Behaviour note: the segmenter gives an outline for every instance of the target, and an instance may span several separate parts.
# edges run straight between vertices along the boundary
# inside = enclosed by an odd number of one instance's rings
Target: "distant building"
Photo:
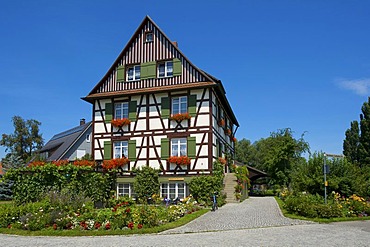
[[[40,151],[40,156],[47,161],[69,160],[73,160],[81,158],[87,154],[91,154],[92,128],[92,122],[86,123],[84,118],[80,120],[80,125],[71,129],[55,135],[50,139]]]

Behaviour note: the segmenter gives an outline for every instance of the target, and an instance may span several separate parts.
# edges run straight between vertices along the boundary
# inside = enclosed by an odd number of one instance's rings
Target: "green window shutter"
[[[112,118],[113,107],[112,103],[106,103],[105,106],[105,121],[106,123],[111,122],[111,121],[113,117]]]
[[[141,70],[140,75],[141,79],[157,78],[156,77],[156,61],[151,61],[153,62],[143,63],[141,65]]]
[[[188,109],[188,113],[192,116],[194,117],[196,114],[197,99],[197,95],[189,95]]]
[[[161,141],[161,159],[168,159],[169,157],[169,139],[165,138],[162,138]]]
[[[112,156],[111,154],[112,152],[112,148],[111,141],[105,141],[104,144],[104,160],[110,160]]]
[[[188,137],[187,140],[187,154],[189,158],[195,158],[196,156],[196,137]]]
[[[145,64],[141,64],[140,67],[140,79],[147,79],[147,66]]]
[[[173,76],[178,76],[182,74],[182,67],[181,60],[177,58],[173,59]]]
[[[137,101],[130,101],[129,104],[129,120],[132,121],[136,121],[137,117]]]
[[[169,118],[170,114],[170,101],[168,97],[162,97],[161,100],[161,114],[162,118]]]
[[[131,161],[135,161],[136,159],[136,140],[129,140],[128,143],[128,159]]]
[[[125,79],[125,67],[121,65],[121,67],[120,65],[117,69],[117,76],[116,78],[117,82],[122,81],[126,80]]]

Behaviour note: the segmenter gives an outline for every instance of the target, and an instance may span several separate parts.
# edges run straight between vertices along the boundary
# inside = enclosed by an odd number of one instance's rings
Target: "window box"
[[[107,170],[116,169],[120,168],[126,165],[130,162],[128,158],[122,157],[124,158],[119,158],[108,160],[103,161],[103,169]]]
[[[232,137],[230,136],[231,141],[235,143],[237,142],[237,141],[236,137]]]
[[[229,136],[231,136],[231,130],[227,128],[228,129],[225,129],[224,133]]]
[[[176,113],[178,114],[174,114],[170,116],[170,120],[173,120],[177,122],[180,122],[184,120],[188,120],[191,119],[191,115],[190,117],[189,113]]]
[[[185,156],[172,156],[167,160],[171,163],[173,163],[179,165],[190,165],[191,161],[191,159],[189,157]]]
[[[218,122],[218,124],[220,127],[224,127],[225,125],[225,121],[222,117]]]
[[[122,118],[120,119],[113,119],[111,122],[111,123],[113,126],[118,128],[129,125],[132,122],[127,118]]]

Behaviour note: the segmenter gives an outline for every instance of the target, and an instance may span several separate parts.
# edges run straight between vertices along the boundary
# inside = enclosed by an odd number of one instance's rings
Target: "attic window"
[[[146,32],[145,35],[145,42],[153,42],[153,32]]]

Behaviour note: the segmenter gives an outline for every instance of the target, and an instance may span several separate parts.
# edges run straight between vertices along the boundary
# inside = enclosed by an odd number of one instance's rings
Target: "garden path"
[[[183,226],[162,232],[161,234],[180,233],[189,233],[211,231],[231,230],[255,228],[278,226],[313,224],[313,222],[290,219],[283,216],[279,207],[276,201],[273,197],[251,197],[240,203],[228,203],[214,212],[210,212],[202,216]]]

